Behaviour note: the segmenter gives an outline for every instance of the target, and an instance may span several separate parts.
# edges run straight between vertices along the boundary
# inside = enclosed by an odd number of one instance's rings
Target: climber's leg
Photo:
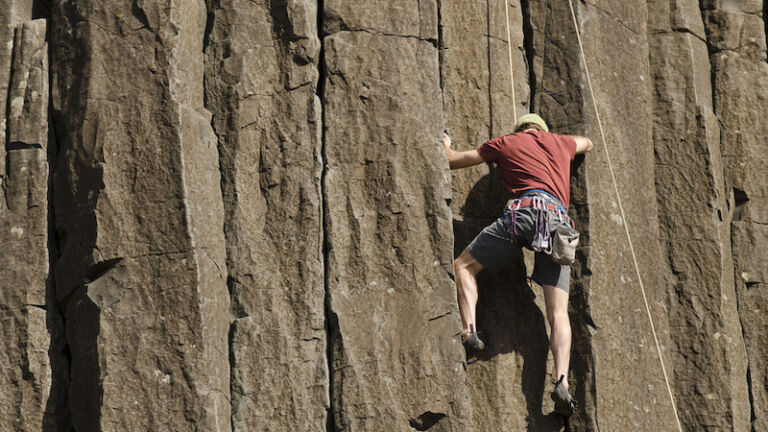
[[[476,306],[478,298],[478,292],[476,280],[476,275],[484,267],[465,250],[461,254],[454,262],[454,269],[456,280],[458,304],[462,322],[463,336],[466,337],[469,333],[469,329],[470,323],[476,330]]]
[[[550,346],[554,359],[556,372],[555,377],[557,379],[564,375],[563,383],[564,387],[568,390],[568,375],[572,333],[568,313],[568,292],[551,285],[544,284],[543,287],[545,298],[547,317],[550,327]]]

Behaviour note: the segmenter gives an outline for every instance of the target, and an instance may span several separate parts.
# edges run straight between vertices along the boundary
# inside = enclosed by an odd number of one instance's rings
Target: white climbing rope
[[[507,0],[502,0],[505,6],[506,25],[507,33],[507,40],[509,59],[510,70],[511,90],[512,103],[513,111],[513,115],[514,121],[517,121],[516,109],[515,90],[514,80],[513,73],[513,62],[511,42],[510,24],[509,21],[508,5]]]
[[[606,155],[607,162],[621,215],[630,250],[650,325],[658,354],[661,367],[672,406],[678,430],[683,431],[678,415],[676,406],[670,383],[667,374],[660,346],[651,313],[639,268],[628,226],[627,220],[625,216],[606,141],[599,113],[583,47],[576,17],[573,6],[572,0],[568,0],[576,34],[593,105],[602,141]]]

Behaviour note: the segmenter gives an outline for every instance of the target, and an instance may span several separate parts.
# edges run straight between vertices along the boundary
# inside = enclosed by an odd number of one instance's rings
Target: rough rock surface
[[[3,0],[0,3],[0,94],[5,102],[9,90],[12,58],[13,56],[15,30],[18,25],[33,18],[33,0]],[[6,113],[8,106],[7,102],[0,104],[0,143],[6,143],[7,118]],[[6,157],[0,158],[0,175],[5,176],[5,171]],[[3,155],[5,149],[3,144]]]
[[[721,154],[719,125],[713,109],[711,74],[703,23],[695,1],[675,3],[656,2],[649,9],[649,21],[652,74],[654,89],[654,149],[656,158],[655,177],[661,231],[671,272],[669,286],[669,319],[675,346],[673,360],[675,386],[682,423],[688,431],[704,425],[717,429],[749,430],[749,412],[746,376],[746,359],[733,282],[733,266],[724,174]],[[691,352],[701,353],[695,356],[684,354]]]
[[[60,255],[55,268],[56,299],[65,311],[67,341],[71,353],[69,407],[74,430],[230,430],[230,379],[227,337],[230,321],[218,152],[208,113],[203,107],[203,62],[202,45],[207,12],[203,2],[139,2],[132,5],[121,2],[58,2],[54,11],[53,71],[56,88],[53,105],[59,144],[54,183],[56,233]]]
[[[575,279],[574,294],[581,302],[581,310],[574,305],[572,317],[578,329],[574,335],[580,339],[579,345],[590,344],[589,357],[579,357],[574,364],[577,388],[594,396],[584,398],[585,408],[576,419],[589,428],[612,430],[659,430],[668,428],[675,423],[657,353],[625,229],[629,231],[643,284],[651,308],[665,364],[670,364],[668,330],[666,323],[665,291],[662,275],[657,269],[661,267],[658,225],[647,222],[657,219],[656,197],[653,193],[653,178],[646,174],[654,170],[650,112],[651,92],[647,85],[649,71],[645,4],[637,2],[608,2],[576,8],[576,12],[595,94],[591,95],[581,65],[571,65],[570,73],[580,73],[578,81],[562,69],[547,71],[545,60],[541,87],[559,77],[567,83],[579,82],[582,110],[576,117],[564,111],[568,125],[585,123],[584,134],[593,137],[597,148],[586,157],[579,170],[573,206],[579,208],[578,216],[589,220],[581,222],[588,234],[578,275]],[[591,96],[600,102],[597,107],[604,130],[606,146],[603,145]],[[566,32],[567,50],[574,49],[574,29]],[[553,6],[553,21],[570,11],[555,11]],[[548,103],[542,102],[541,112],[552,105],[554,98]],[[618,197],[611,180],[614,174],[617,183]],[[625,218],[619,212],[619,196],[622,202]],[[638,363],[646,366],[639,370],[633,367]],[[586,352],[574,352],[575,356],[583,356]],[[616,51],[624,54],[617,60]]]
[[[547,361],[546,319],[543,314],[543,296],[539,287],[525,280],[526,268],[519,259],[509,270],[498,274],[482,274],[479,281],[478,328],[487,348],[477,360],[468,363],[466,380],[472,403],[472,430],[554,430],[564,423],[552,413],[549,397],[541,404],[546,385],[554,377],[546,375],[551,366]],[[441,1],[441,70],[443,85],[443,105],[445,121],[457,149],[472,148],[493,137],[512,132],[515,120],[510,91],[509,63],[504,2],[479,2]],[[477,233],[499,216],[507,200],[506,192],[495,167],[484,165],[452,173],[452,207],[454,219],[454,254],[460,253]],[[516,110],[518,116],[528,111],[531,102],[529,64],[532,54],[529,11],[522,8],[520,2],[509,2],[509,12],[512,41]]]
[[[450,193],[438,142],[443,125],[440,107],[440,86],[437,43],[437,4],[433,2],[412,2],[399,8],[374,7],[368,10],[358,9],[355,2],[334,0],[325,2],[324,51],[326,81],[321,96],[324,102],[324,191],[330,345],[332,426],[337,430],[466,430],[468,407],[464,385],[463,352],[457,333],[457,308],[450,276],[452,265],[450,211],[446,202]]]
[[[320,46],[317,30],[317,1],[300,1],[283,3],[234,0],[208,6],[213,22],[207,41],[206,103],[213,113],[221,153],[222,187],[226,211],[227,265],[234,322],[230,332],[230,356],[232,383],[233,431],[271,430],[325,431],[329,400],[326,349],[324,267],[320,180],[321,108],[317,95]]]
[[[10,45],[13,49],[13,61],[9,71],[8,100],[6,139],[2,146],[3,170],[0,174],[4,198],[0,204],[0,243],[3,251],[0,255],[0,320],[2,324],[2,345],[0,355],[0,415],[6,428],[17,430],[36,430],[51,419],[46,414],[46,406],[50,395],[52,376],[48,352],[50,339],[47,327],[46,298],[49,273],[48,240],[48,167],[47,159],[48,137],[48,52],[46,38],[46,21],[41,19],[17,25]]]
[[[27,431],[237,431],[270,430],[345,431],[674,430],[674,418],[624,229],[630,232],[683,430],[768,430],[767,270],[768,252],[768,122],[767,1],[573,1],[609,153],[603,145],[567,1],[508,0],[516,103],[512,105],[504,1],[198,0],[93,1],[0,0],[0,307],[2,342],[0,353],[0,429]],[[574,335],[570,381],[580,409],[567,423],[553,414],[548,395],[553,372],[541,289],[525,277],[532,271],[531,254],[523,252],[503,273],[481,274],[478,325],[488,347],[478,358],[464,358],[451,261],[482,228],[499,216],[507,196],[494,166],[448,172],[439,137],[446,128],[462,151],[510,131],[516,116],[531,110],[542,114],[555,132],[588,135],[596,148],[573,163],[571,213],[583,235],[572,277],[570,312]],[[609,154],[626,218],[621,217],[608,166]]]
[[[736,294],[743,335],[743,341],[747,354],[747,383],[751,408],[750,413],[753,431],[768,429],[768,347],[765,343],[765,336],[768,332],[768,319],[765,313],[768,308],[768,293],[765,288],[768,277],[768,187],[768,157],[765,152],[768,127],[765,119],[768,114],[768,66],[766,55],[766,44],[768,5],[761,1],[751,0],[738,3],[703,1],[701,7],[713,72],[714,110],[721,123],[720,143],[725,177],[725,193],[728,198],[727,219],[731,225],[731,242]]]

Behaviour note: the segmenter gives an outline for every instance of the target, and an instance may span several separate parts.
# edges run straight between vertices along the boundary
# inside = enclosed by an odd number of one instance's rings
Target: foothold
[[[733,189],[734,199],[734,208],[732,220],[734,221],[738,221],[742,220],[744,211],[746,206],[749,201],[749,198],[745,191],[735,188]]]
[[[93,264],[87,273],[85,281],[86,283],[90,283],[98,279],[103,276],[122,261],[123,261],[123,257],[118,257]]]
[[[598,330],[597,328],[592,326],[592,325],[587,324],[587,328],[590,335],[593,336],[598,332]]]
[[[20,238],[22,237],[24,233],[24,229],[20,227],[12,227],[10,231],[12,235],[17,237]]]
[[[410,426],[418,431],[426,431],[430,429],[435,425],[442,419],[446,417],[446,414],[428,411],[423,413],[416,418],[409,419]]]
[[[11,112],[17,112],[21,111],[24,105],[24,98],[22,97],[16,97],[11,101],[10,108],[11,108]]]
[[[750,295],[755,294],[759,285],[759,282],[746,282],[746,290],[748,295]]]

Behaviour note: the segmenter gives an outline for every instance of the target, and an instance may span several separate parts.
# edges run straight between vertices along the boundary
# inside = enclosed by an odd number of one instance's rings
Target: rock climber
[[[557,380],[551,396],[555,404],[555,411],[568,417],[573,411],[574,403],[568,391],[568,375],[571,341],[571,329],[567,310],[570,280],[570,266],[555,264],[547,253],[549,234],[561,224],[573,224],[568,216],[570,164],[576,154],[590,151],[593,145],[590,139],[579,136],[570,136],[551,133],[543,119],[535,114],[526,114],[517,121],[513,133],[487,141],[475,150],[455,151],[451,148],[451,138],[444,132],[443,142],[450,169],[463,168],[484,163],[497,164],[505,187],[511,196],[503,215],[479,234],[454,261],[458,302],[463,328],[462,339],[468,354],[483,350],[485,345],[476,332],[476,306],[478,298],[476,275],[484,268],[497,271],[510,262],[521,246],[536,249],[534,270],[531,279],[542,286],[545,298],[547,318],[551,328],[550,347],[554,358]]]

